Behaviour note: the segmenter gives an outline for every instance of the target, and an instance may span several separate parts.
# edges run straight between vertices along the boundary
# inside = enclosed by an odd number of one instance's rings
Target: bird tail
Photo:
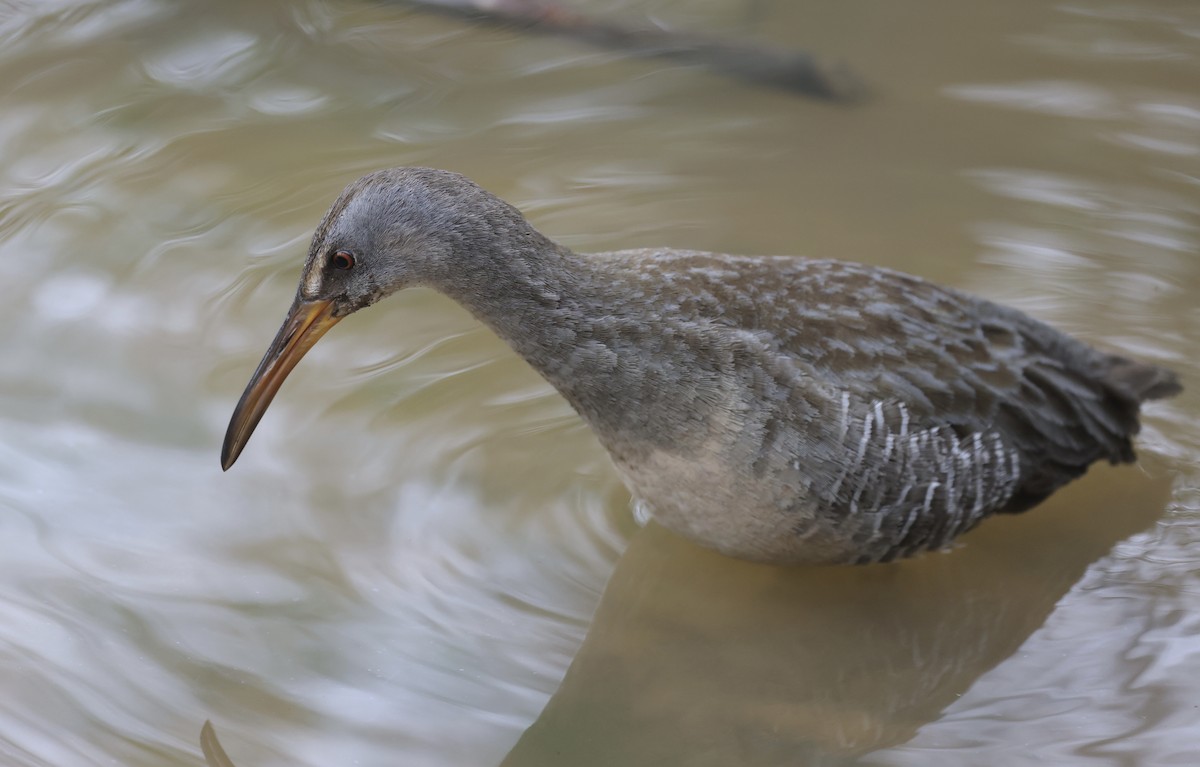
[[[1106,367],[1102,379],[1106,387],[1120,397],[1134,404],[1139,404],[1145,401],[1170,397],[1179,393],[1183,389],[1174,371],[1155,365],[1133,361],[1126,358],[1113,355],[1106,360]]]
[[[1081,382],[1058,371],[1031,368],[1025,374],[1046,393],[1058,393],[1056,401],[1069,404],[1074,416],[1047,422],[1049,429],[1042,433],[1049,443],[1057,444],[1056,452],[1044,454],[1001,512],[1012,513],[1023,511],[1039,503],[1061,485],[1082,474],[1093,461],[1104,457],[1112,464],[1133,462],[1136,458],[1131,439],[1140,429],[1139,412],[1142,402],[1173,396],[1183,390],[1178,377],[1168,369],[1114,355],[1104,354],[1097,361],[1089,379],[1094,387],[1092,397],[1064,398],[1060,392],[1073,390]],[[1074,423],[1076,430],[1063,428]]]

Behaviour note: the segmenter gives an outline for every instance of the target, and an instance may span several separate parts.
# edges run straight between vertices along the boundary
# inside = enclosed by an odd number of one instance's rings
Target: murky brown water
[[[1200,757],[1200,362],[1200,6],[1183,0],[1044,2],[594,2],[590,10],[806,46],[851,63],[876,91],[869,104],[844,109],[670,65],[367,2],[35,2],[0,10],[0,321],[0,761],[7,765],[197,765],[199,725],[211,717],[237,765],[814,764],[847,761],[871,765],[1194,764]],[[236,468],[223,476],[216,456],[229,412],[288,304],[310,231],[341,186],[368,168],[419,163],[460,170],[522,208],[548,233],[581,250],[653,245],[850,258],[917,272],[1015,304],[1092,340],[1177,367],[1190,391],[1148,409],[1143,470],[1102,468],[1033,514],[990,522],[951,553],[882,568],[784,570],[731,562],[635,524],[603,452],[549,387],[455,305],[431,293],[411,291],[341,325],[299,367]]]

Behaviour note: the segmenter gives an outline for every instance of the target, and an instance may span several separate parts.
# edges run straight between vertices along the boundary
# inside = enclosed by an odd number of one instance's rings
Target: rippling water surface
[[[577,2],[593,13],[806,47],[855,67],[873,91],[861,106],[833,106],[676,65],[373,2],[54,2],[12,3],[0,16],[0,320],[0,760],[9,765],[197,765],[199,725],[211,717],[237,765],[864,764],[880,765],[1193,764],[1200,749],[1200,363],[1200,7],[1179,0],[1046,2]],[[465,312],[435,294],[412,290],[342,324],[298,368],[235,469],[222,475],[217,452],[231,408],[288,305],[311,229],[342,186],[366,169],[420,163],[459,170],[520,207],[547,233],[582,251],[655,245],[843,257],[912,271],[1014,304],[1093,341],[1177,368],[1189,391],[1147,409],[1142,468],[1100,469],[1033,514],[988,523],[952,552],[887,567],[840,570],[764,568],[727,561],[636,523],[605,455],[560,398]]]

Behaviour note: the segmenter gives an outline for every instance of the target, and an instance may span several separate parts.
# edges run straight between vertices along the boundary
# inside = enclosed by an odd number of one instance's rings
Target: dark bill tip
[[[333,303],[329,301],[302,301],[298,299],[295,303],[248,384],[232,415],[221,450],[221,467],[226,471],[234,464],[284,380],[304,355],[340,318],[333,316]]]

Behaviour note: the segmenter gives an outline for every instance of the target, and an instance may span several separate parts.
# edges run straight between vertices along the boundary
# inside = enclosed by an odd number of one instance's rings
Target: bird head
[[[515,210],[458,174],[426,168],[398,168],[373,172],[350,184],[338,197],[314,233],[296,296],[285,320],[249,382],[231,418],[222,449],[221,466],[227,470],[238,457],[282,383],[304,354],[339,320],[409,285],[444,284],[446,275],[461,271],[499,235],[496,222],[511,219]],[[500,207],[507,215],[492,215]]]

